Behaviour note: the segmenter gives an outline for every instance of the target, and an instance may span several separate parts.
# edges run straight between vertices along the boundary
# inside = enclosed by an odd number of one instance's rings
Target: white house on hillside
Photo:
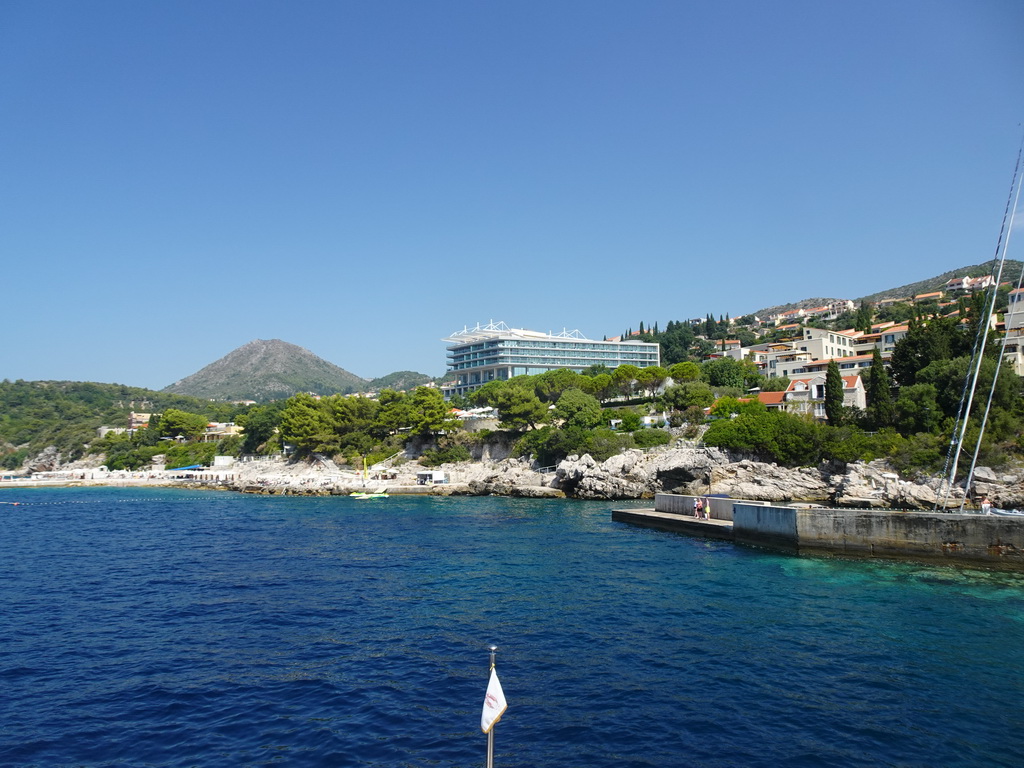
[[[781,407],[788,411],[796,413],[808,413],[819,419],[825,420],[825,385],[826,375],[822,373],[807,377],[796,378],[792,380],[781,401]],[[844,389],[843,406],[861,409],[866,408],[866,392],[860,375],[855,374],[842,377]]]

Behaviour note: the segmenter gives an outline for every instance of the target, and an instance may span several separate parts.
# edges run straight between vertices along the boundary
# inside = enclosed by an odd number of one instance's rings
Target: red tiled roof
[[[759,401],[766,405],[781,404],[784,400],[785,392],[780,391],[776,392],[759,392],[757,397]]]

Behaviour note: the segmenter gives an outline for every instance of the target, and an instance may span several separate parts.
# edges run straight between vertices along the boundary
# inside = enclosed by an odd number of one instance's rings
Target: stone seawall
[[[753,505],[744,503],[733,504],[734,540],[740,543],[771,546],[777,548],[799,551],[798,517],[796,508]]]
[[[654,510],[614,510],[612,519],[691,535],[730,538],[737,543],[765,547],[804,554],[827,554],[908,559],[1024,570],[1024,517],[971,514],[866,510],[776,505],[746,500],[713,498],[712,519],[699,521],[692,517],[692,496],[658,493]],[[727,515],[722,510],[727,506],[731,509]]]
[[[809,553],[891,557],[979,563],[1024,570],[1024,518],[956,514],[757,506],[737,503],[734,507],[734,540],[740,543],[771,546]]]
[[[812,510],[797,510],[797,525],[800,550],[876,556],[891,556],[895,555],[947,559],[962,559],[993,564],[1010,565],[1016,568],[1024,568],[1024,519],[994,516],[930,513],[889,513],[816,509]]]

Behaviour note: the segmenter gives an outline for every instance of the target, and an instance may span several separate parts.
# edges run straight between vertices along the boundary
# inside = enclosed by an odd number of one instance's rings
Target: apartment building
[[[632,340],[597,341],[588,339],[577,330],[565,331],[555,334],[508,327],[504,322],[491,323],[455,332],[443,340],[449,343],[447,354],[449,372],[455,374],[457,383],[444,389],[445,398],[455,394],[464,395],[492,381],[505,380],[521,375],[534,375],[557,369],[568,369],[581,372],[594,365],[601,364],[613,369],[626,363],[642,368],[660,365],[660,348],[659,344]]]

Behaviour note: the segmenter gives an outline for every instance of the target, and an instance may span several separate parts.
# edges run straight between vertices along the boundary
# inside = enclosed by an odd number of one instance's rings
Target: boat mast
[[[974,450],[970,467],[965,482],[965,494],[961,501],[960,509],[962,513],[966,500],[966,492],[971,486],[979,455],[984,432],[988,419],[1000,371],[1009,330],[1004,324],[1004,334],[996,361],[996,365],[979,431],[978,437]],[[1005,262],[1017,205],[1020,195],[1020,186],[1018,183],[1003,247],[1002,257],[999,268],[1000,276]],[[1024,269],[1022,268],[1017,287],[1019,291],[1024,279]],[[999,282],[998,277],[993,292],[993,309]],[[984,343],[981,350],[984,351]]]
[[[986,347],[991,316],[994,311],[1006,257],[1016,206],[1020,193],[1020,187],[1018,182],[1024,138],[1019,149],[993,262],[998,260],[998,266],[990,301],[986,303],[986,316],[979,319],[979,336],[976,340],[973,363],[973,371],[968,378],[970,385],[965,403],[961,397],[962,413],[958,415],[958,424],[954,428],[950,446],[951,462],[943,508],[948,508],[948,499],[955,482],[960,453],[965,437]],[[969,492],[985,426],[985,419],[980,427],[969,473],[965,481],[964,492],[959,509],[962,513]],[[986,420],[996,384],[994,377],[985,414]],[[1002,357],[1000,353],[997,363],[996,378]],[[1005,328],[1003,343],[1005,347]],[[956,433],[959,426],[959,437]]]

